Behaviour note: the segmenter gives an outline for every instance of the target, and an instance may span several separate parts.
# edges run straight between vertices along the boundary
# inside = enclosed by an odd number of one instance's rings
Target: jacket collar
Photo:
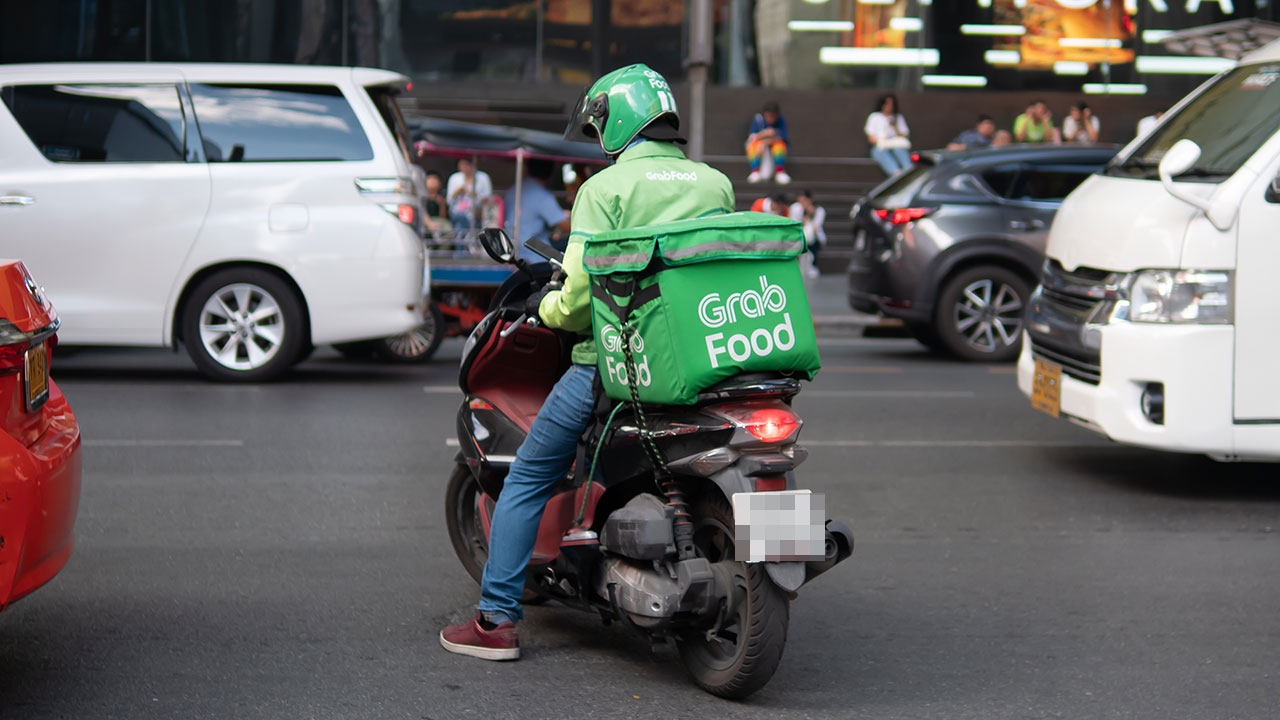
[[[660,157],[672,157],[685,158],[684,154],[675,143],[663,141],[649,140],[629,148],[619,155],[617,162],[620,163],[643,158]]]

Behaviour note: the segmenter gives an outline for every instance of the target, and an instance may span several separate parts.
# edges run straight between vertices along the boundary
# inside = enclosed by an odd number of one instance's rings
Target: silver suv
[[[1013,361],[1020,353],[1024,308],[1043,264],[1047,231],[1061,202],[1087,176],[1098,171],[1116,154],[1118,146],[1017,146],[958,153],[921,153],[915,167],[892,177],[870,192],[852,211],[855,251],[848,272],[848,298],[852,309],[901,319],[917,341],[965,360],[993,362]]]

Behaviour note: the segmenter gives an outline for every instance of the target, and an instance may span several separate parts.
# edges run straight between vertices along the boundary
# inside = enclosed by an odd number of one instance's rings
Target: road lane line
[[[139,447],[143,448],[164,447],[244,447],[245,443],[243,440],[230,439],[210,439],[206,440],[186,439],[104,439],[97,438],[83,440],[82,444],[87,447]]]
[[[1103,442],[1057,441],[989,440],[811,440],[800,439],[799,444],[805,447],[850,447],[859,448],[882,447],[919,448],[1066,448],[1105,447],[1109,445]]]
[[[460,444],[457,438],[450,437],[446,439],[446,446],[451,447],[460,447]]]
[[[447,385],[443,386],[424,386],[423,389],[424,393],[433,394],[461,394],[460,388],[455,385]]]
[[[978,397],[978,393],[971,391],[895,391],[891,390],[879,391],[819,390],[815,389],[803,394],[799,397],[810,398],[834,397],[839,398],[893,398],[916,399],[943,398],[961,398],[966,399]]]

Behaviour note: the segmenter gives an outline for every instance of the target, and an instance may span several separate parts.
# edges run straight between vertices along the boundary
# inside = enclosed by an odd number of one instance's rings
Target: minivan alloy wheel
[[[263,288],[249,283],[237,283],[223,287],[210,296],[202,308],[199,321],[200,340],[210,356],[223,366],[238,371],[255,370],[269,363],[281,349],[286,329],[282,311],[276,299]]]

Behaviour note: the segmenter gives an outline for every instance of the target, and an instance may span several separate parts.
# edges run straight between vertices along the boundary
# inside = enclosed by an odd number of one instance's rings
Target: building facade
[[[688,44],[686,0],[46,0],[0,0],[0,62],[99,60],[259,62],[371,65],[399,70],[424,81],[510,81],[580,85],[606,69],[643,60],[678,82]],[[1280,20],[1272,0],[715,0],[715,82],[722,85],[775,87],[781,89],[878,88],[912,91],[934,88],[1179,95],[1222,67],[1222,59],[1174,56],[1162,41],[1171,32],[1230,20]]]

